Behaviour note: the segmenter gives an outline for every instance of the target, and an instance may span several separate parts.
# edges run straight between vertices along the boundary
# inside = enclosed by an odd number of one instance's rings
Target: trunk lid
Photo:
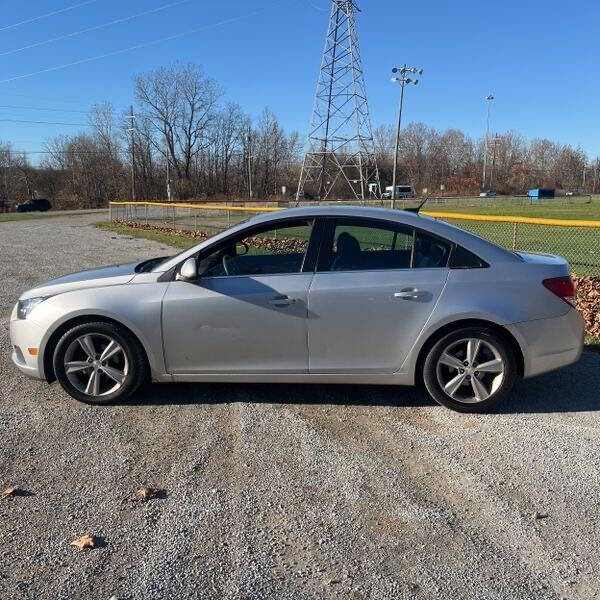
[[[565,258],[557,255],[541,253],[527,252],[518,251],[514,253],[525,261],[524,262],[528,264],[538,266],[541,272],[548,273],[548,277],[557,276],[570,275],[570,270],[568,262]]]

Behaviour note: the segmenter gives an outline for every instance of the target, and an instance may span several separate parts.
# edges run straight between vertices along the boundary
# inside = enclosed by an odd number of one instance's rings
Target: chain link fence
[[[467,214],[457,214],[425,211],[423,214],[440,219],[476,234],[508,249],[556,254],[563,256],[568,260],[573,271],[581,276],[600,276],[600,221],[561,220]],[[281,206],[274,203],[263,203],[249,206],[218,204],[212,205],[148,202],[116,202],[110,204],[110,219],[153,229],[177,230],[190,233],[195,232],[199,237],[209,236],[248,219],[255,214],[279,210]]]

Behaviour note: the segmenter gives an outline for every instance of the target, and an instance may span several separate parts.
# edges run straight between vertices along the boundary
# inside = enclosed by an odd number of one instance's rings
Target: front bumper
[[[583,350],[585,325],[582,317],[578,311],[571,309],[564,315],[560,317],[523,322],[506,326],[517,340],[522,348],[524,360],[524,377],[531,377],[567,366],[579,360]]]
[[[32,320],[28,319],[24,320],[20,320],[16,318],[16,307],[11,316],[10,325],[10,340],[12,348],[12,360],[22,373],[29,377],[40,379],[45,379],[41,347],[44,334],[44,330]],[[38,349],[38,355],[33,356],[29,352],[30,348]]]

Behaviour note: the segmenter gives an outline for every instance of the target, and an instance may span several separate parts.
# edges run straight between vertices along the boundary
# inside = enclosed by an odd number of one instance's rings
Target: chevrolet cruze
[[[404,385],[423,384],[436,402],[458,411],[487,411],[508,397],[517,377],[529,378],[570,364],[579,359],[583,345],[583,320],[574,307],[575,293],[566,261],[558,256],[509,251],[451,225],[409,212],[359,207],[310,207],[260,215],[208,239],[176,256],[90,270],[58,278],[23,293],[11,315],[10,330],[13,363],[27,376],[59,382],[68,394],[85,403],[104,404],[123,401],[145,382],[291,382]]]

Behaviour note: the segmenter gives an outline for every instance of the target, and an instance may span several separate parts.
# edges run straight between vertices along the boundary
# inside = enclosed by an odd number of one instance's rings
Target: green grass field
[[[600,195],[592,198],[575,198],[571,199],[561,198],[534,203],[524,198],[498,198],[478,199],[454,201],[450,199],[444,202],[432,201],[423,209],[438,212],[453,212],[488,215],[502,215],[545,218],[588,220],[600,220]]]
[[[131,227],[107,221],[96,223],[96,227],[100,229],[122,235],[139,238],[147,239],[171,246],[175,248],[186,249],[198,243],[200,241],[185,236],[174,233],[168,233],[160,231],[146,230]]]
[[[84,210],[80,211],[67,211],[63,212],[61,211],[45,213],[0,213],[0,222],[7,222],[27,220],[34,220],[70,216],[92,214],[98,211],[87,211]]]

